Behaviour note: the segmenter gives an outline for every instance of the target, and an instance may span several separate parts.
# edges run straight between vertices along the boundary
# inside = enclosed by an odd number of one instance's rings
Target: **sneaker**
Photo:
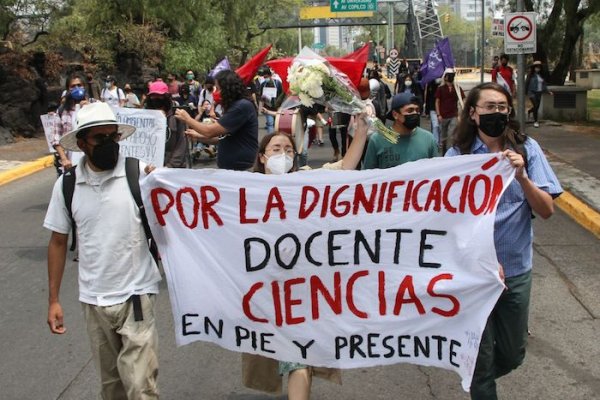
[[[539,127],[539,123],[536,121],[537,122],[533,122],[535,123],[533,124],[535,128],[538,128]]]

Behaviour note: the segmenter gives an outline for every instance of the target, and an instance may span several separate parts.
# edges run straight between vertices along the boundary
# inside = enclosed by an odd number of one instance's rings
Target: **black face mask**
[[[113,169],[116,165],[119,155],[119,144],[113,140],[109,140],[105,142],[95,146],[94,145],[92,153],[90,156],[90,160],[92,164],[101,170],[104,171]]]
[[[447,82],[452,83],[453,83],[455,78],[454,74],[448,74],[446,77]]]
[[[408,115],[404,115],[404,122],[403,124],[407,129],[412,130],[420,125],[420,115],[418,114],[410,114]]]
[[[506,128],[508,121],[508,115],[497,112],[495,113],[479,115],[479,129],[488,136],[493,137],[497,137],[501,136]]]

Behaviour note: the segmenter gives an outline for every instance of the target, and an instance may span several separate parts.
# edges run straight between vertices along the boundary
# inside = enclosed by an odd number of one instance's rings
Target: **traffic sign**
[[[345,12],[368,11],[377,11],[377,0],[331,0],[330,4],[331,8],[330,7],[331,12]]]
[[[502,18],[493,18],[492,23],[492,36],[504,36],[504,19]]]
[[[536,21],[537,13],[533,12],[524,12],[522,13],[509,13],[505,15],[504,26],[504,52],[507,54],[529,54],[537,52],[536,37]]]

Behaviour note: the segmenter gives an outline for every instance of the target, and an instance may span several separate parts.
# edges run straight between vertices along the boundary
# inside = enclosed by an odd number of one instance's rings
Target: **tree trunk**
[[[559,85],[563,85],[565,81],[579,38],[583,32],[583,24],[586,14],[579,14],[577,11],[580,1],[573,1],[564,3],[565,32],[561,52],[559,60],[551,74],[549,80],[549,84]]]

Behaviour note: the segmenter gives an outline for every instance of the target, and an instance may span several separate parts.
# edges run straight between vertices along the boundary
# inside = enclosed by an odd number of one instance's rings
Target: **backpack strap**
[[[72,212],[72,201],[75,187],[76,179],[76,165],[67,170],[63,174],[62,189],[66,208],[68,212],[72,227],[72,240],[71,244],[70,251],[74,251],[76,247],[77,237],[76,233],[77,231],[76,224]]]
[[[140,215],[150,251],[157,265],[158,265],[158,250],[152,235],[142,199],[141,194],[141,190],[139,184],[139,178],[140,174],[139,165],[139,160],[135,158],[126,157],[125,168],[128,185],[133,198],[140,212]]]

